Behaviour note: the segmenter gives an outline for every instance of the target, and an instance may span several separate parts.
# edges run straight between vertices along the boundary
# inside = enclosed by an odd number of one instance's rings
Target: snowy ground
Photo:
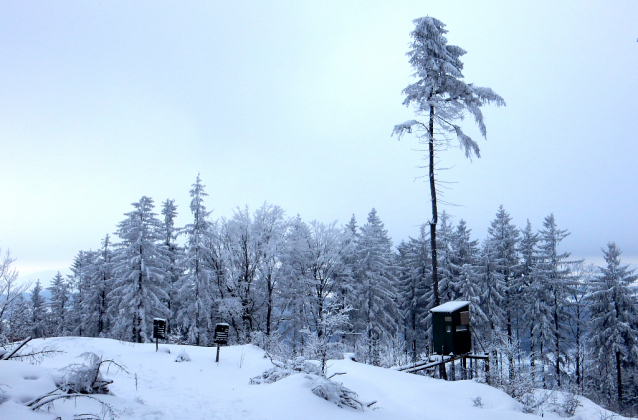
[[[361,364],[348,360],[331,360],[329,373],[347,372],[334,378],[357,393],[363,402],[378,402],[363,412],[339,407],[316,396],[311,391],[314,382],[299,373],[272,384],[250,385],[249,379],[272,367],[271,362],[263,357],[263,351],[251,345],[222,347],[220,363],[215,363],[215,349],[173,345],[160,345],[165,351],[155,352],[155,344],[134,344],[105,339],[67,337],[31,341],[30,348],[53,347],[64,352],[35,365],[16,361],[0,361],[0,400],[6,400],[0,407],[0,420],[17,420],[74,419],[75,414],[100,413],[99,403],[87,400],[57,402],[50,411],[33,412],[20,404],[55,388],[55,377],[60,375],[59,369],[69,364],[82,362],[76,357],[85,352],[92,352],[124,365],[129,373],[110,371],[107,376],[115,381],[110,387],[113,395],[97,396],[119,410],[119,419],[153,420],[194,419],[271,419],[336,420],[357,419],[384,420],[415,419],[438,420],[465,419],[508,420],[540,418],[521,412],[521,405],[499,390],[471,381],[447,382]],[[597,420],[610,413],[583,398],[582,403],[574,419]],[[183,349],[193,360],[176,364],[175,359]],[[544,418],[560,418],[557,414],[545,411]],[[480,395],[483,408],[475,406],[473,400]]]

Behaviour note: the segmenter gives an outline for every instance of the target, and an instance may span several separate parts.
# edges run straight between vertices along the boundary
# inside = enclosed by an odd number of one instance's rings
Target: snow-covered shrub
[[[283,363],[271,359],[274,367],[265,371],[260,375],[250,379],[250,384],[269,384],[280,380],[294,374],[305,373],[307,378],[313,380],[315,386],[311,389],[314,394],[328,401],[333,402],[340,407],[349,407],[363,410],[363,405],[357,398],[357,394],[339,383],[326,378],[320,366],[316,362],[310,361],[301,356],[293,360],[289,360]]]
[[[78,364],[72,364],[61,369],[63,376],[58,386],[60,390],[68,394],[109,394],[108,385],[114,381],[104,378],[100,369],[105,364],[109,365],[114,365],[117,369],[125,371],[124,367],[111,360],[102,360],[102,357],[90,352],[78,356],[84,359],[84,363]]]
[[[305,336],[304,342],[303,353],[305,357],[319,360],[322,372],[325,374],[327,366],[326,364],[329,359],[338,359],[342,358],[344,350],[343,343],[336,338],[343,333],[342,328],[349,324],[348,312],[353,309],[349,306],[332,312],[326,312],[321,314],[322,318],[318,323],[316,330],[311,330],[308,326],[299,331]]]
[[[293,350],[281,336],[281,334],[277,332],[272,333],[269,335],[260,331],[250,333],[250,343],[262,349],[267,353],[265,356],[266,357],[283,362],[293,358]]]
[[[332,381],[322,376],[314,378],[313,375],[307,375],[318,384],[312,388],[312,392],[316,395],[326,400],[334,403],[341,408],[348,407],[358,410],[363,410],[363,404],[358,399],[358,394],[347,388],[341,383]]]
[[[267,384],[271,383],[276,382],[286,377],[299,372],[295,372],[289,369],[278,367],[280,366],[274,366],[274,367],[265,371],[260,375],[250,379],[250,385],[263,384]]]
[[[321,375],[321,369],[317,364],[307,360],[303,357],[299,357],[294,360],[289,360],[283,363],[270,359],[276,365],[272,368],[265,371],[260,375],[250,379],[250,384],[267,384],[275,382],[294,374],[303,373],[317,375]]]
[[[552,395],[554,391],[541,390],[537,390],[534,392],[530,392],[523,395],[519,400],[523,405],[522,412],[530,414],[538,414],[543,415],[544,410],[547,408],[546,404]]]
[[[555,392],[551,392],[549,397],[545,403],[546,408],[550,411],[557,413],[559,416],[567,418],[572,417],[575,415],[577,409],[582,406],[582,404],[579,397],[570,390]]]
[[[563,398],[563,400],[560,406],[559,414],[564,417],[572,417],[575,415],[577,408],[583,406],[579,398],[576,394],[569,392],[565,392]]]
[[[518,340],[511,340],[506,334],[501,331],[497,331],[488,346],[488,350],[490,354],[490,365],[499,367],[490,371],[489,384],[502,390],[512,397],[523,404],[525,413],[534,413],[538,411],[538,407],[549,397],[544,395],[539,401],[538,395],[534,395],[535,389],[539,386],[535,382],[535,378],[542,377],[542,372],[536,368],[527,363],[518,363],[517,360],[525,360],[529,357],[535,357],[534,354],[530,355],[526,354],[522,351]],[[494,354],[499,354],[499,360],[493,360]]]
[[[188,355],[184,349],[182,349],[175,359],[175,362],[190,362],[191,360],[190,356]]]
[[[405,339],[401,334],[396,334],[392,336],[387,336],[380,340],[380,366],[388,368],[394,366],[401,366],[409,364],[412,360],[408,356],[405,345],[406,345]]]
[[[532,393],[529,394],[525,394],[521,399],[521,403],[523,404],[523,410],[521,410],[525,413],[530,414],[536,413],[536,410],[539,404],[537,402]]]

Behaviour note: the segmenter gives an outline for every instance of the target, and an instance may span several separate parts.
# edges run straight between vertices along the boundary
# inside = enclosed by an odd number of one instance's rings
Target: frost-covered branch
[[[104,360],[99,356],[93,353],[88,352],[78,356],[85,360],[85,363],[79,364],[72,364],[62,369],[64,376],[62,384],[58,387],[63,391],[69,393],[92,394],[109,394],[108,387],[113,381],[102,376],[101,369],[104,364],[109,369],[112,365],[119,371],[128,372],[125,367],[110,359]]]

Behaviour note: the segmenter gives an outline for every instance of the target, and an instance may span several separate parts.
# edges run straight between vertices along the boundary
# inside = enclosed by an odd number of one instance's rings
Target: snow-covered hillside
[[[328,375],[337,372],[346,372],[334,378],[357,393],[364,403],[377,402],[362,412],[337,406],[312,394],[313,380],[302,374],[293,375],[272,384],[250,385],[249,380],[273,366],[262,350],[252,345],[222,347],[220,363],[215,363],[215,348],[163,345],[157,353],[154,344],[135,344],[106,339],[68,337],[35,340],[29,343],[31,348],[54,347],[63,352],[36,365],[18,361],[0,361],[0,402],[0,420],[74,419],[77,414],[100,413],[100,403],[87,399],[56,401],[52,409],[32,412],[24,403],[54,389],[57,377],[61,375],[59,369],[73,363],[81,363],[80,353],[92,352],[123,365],[127,372],[111,368],[106,376],[114,380],[110,388],[112,395],[95,396],[116,408],[120,419],[228,419],[301,419],[305,420],[346,419],[419,419],[440,420],[463,419],[509,420],[539,418],[521,411],[521,405],[497,389],[471,381],[448,382],[362,364],[349,360],[331,360]],[[609,413],[583,398],[575,419],[598,420]],[[175,360],[184,350],[192,360],[179,363]],[[547,409],[543,417],[560,418]],[[475,406],[475,398],[480,397],[484,407]]]

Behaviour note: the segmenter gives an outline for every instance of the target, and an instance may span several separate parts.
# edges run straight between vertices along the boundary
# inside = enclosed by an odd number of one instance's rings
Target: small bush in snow
[[[531,414],[542,414],[544,409],[544,405],[549,399],[552,394],[552,391],[537,392],[536,395],[532,392],[524,394],[519,401],[523,404],[523,412]]]
[[[334,403],[341,408],[348,407],[358,410],[363,410],[363,404],[358,399],[358,394],[347,388],[341,383],[332,381],[324,377],[317,377],[316,380],[319,383],[311,390],[314,394],[326,400]]]
[[[473,399],[473,403],[475,407],[483,408],[482,398],[479,396],[477,396],[477,397]]]
[[[188,355],[184,349],[182,349],[175,359],[175,362],[190,362],[191,360],[190,356]]]
[[[259,376],[250,379],[250,384],[269,384],[280,380],[294,374],[305,373],[307,378],[312,380],[317,384],[311,389],[314,394],[341,407],[350,407],[359,410],[363,410],[363,405],[358,399],[356,393],[345,387],[340,383],[332,381],[324,375],[322,367],[318,363],[307,360],[303,357],[299,357],[294,360],[289,360],[283,363],[276,361],[271,358],[271,362],[276,366],[265,371]]]
[[[577,408],[583,406],[578,396],[574,393],[568,390],[560,392],[552,392],[550,397],[546,404],[549,410],[558,414],[559,416],[567,418],[572,417],[575,415]]]
[[[289,360],[284,363],[279,362],[271,359],[272,363],[276,365],[272,368],[265,371],[260,375],[250,379],[250,384],[262,384],[264,383],[269,384],[280,380],[288,376],[299,373],[304,373],[308,374],[321,375],[321,370],[318,365],[309,361],[302,357],[299,357],[294,360]]]

